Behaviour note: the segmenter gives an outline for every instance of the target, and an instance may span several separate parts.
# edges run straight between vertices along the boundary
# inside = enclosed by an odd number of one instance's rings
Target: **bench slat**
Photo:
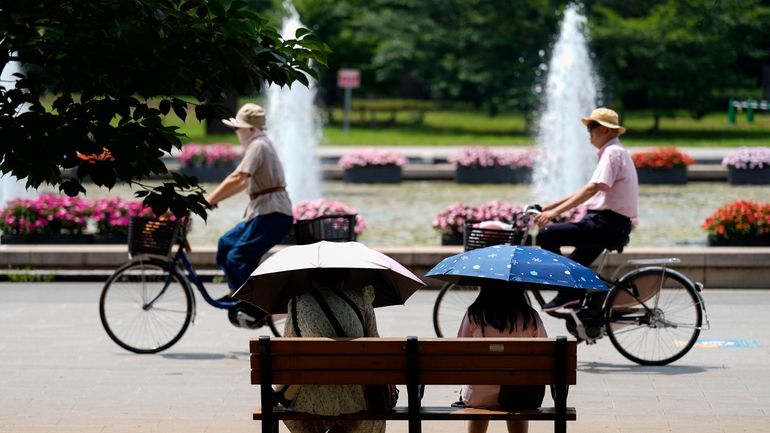
[[[474,408],[456,408],[439,406],[441,407],[420,407],[420,419],[437,421],[444,420],[471,420],[478,419],[503,420],[512,419],[552,421],[556,418],[555,408],[541,408],[533,410],[524,410],[511,412],[503,410],[482,409]],[[325,419],[346,420],[378,419],[389,420],[408,420],[408,408],[398,406],[392,411],[384,413],[373,413],[361,412],[327,417],[316,415],[310,415],[305,413],[289,411],[282,407],[273,408],[275,417],[280,420],[288,419],[293,420]],[[576,420],[576,411],[574,407],[567,407],[567,420]],[[253,414],[253,420],[262,420],[262,410],[258,407]]]
[[[359,370],[365,369],[374,371],[402,369],[406,368],[406,358],[404,354],[385,354],[374,357],[359,352],[354,354],[332,354],[328,355],[322,354],[315,355],[295,354],[290,355],[284,354],[277,355],[273,353],[271,360],[273,371],[292,370],[305,370],[313,368],[321,369],[344,370],[350,369]],[[261,369],[261,360],[259,355],[251,355],[251,369]]]
[[[435,353],[444,355],[449,354],[477,354],[485,352],[514,355],[514,354],[529,355],[555,355],[555,338],[526,339],[484,338],[478,339],[474,338],[460,339],[425,338],[418,341],[420,355],[427,355]],[[294,355],[319,353],[328,354],[336,353],[341,354],[359,354],[363,353],[371,355],[379,353],[388,354],[399,353],[405,353],[405,340],[397,338],[363,338],[347,339],[271,337],[271,351],[273,356],[284,354]],[[260,353],[259,340],[253,338],[250,342],[250,353]],[[576,347],[573,345],[567,345],[567,355],[576,355]],[[296,344],[299,340],[303,344]]]
[[[419,374],[419,383],[428,385],[489,384],[537,385],[554,383],[554,374],[552,370],[519,370],[503,371],[497,370],[478,370],[474,371],[450,370],[443,371],[439,370],[429,371],[421,370]],[[406,372],[402,370],[378,370],[374,372],[370,370],[304,370],[273,371],[273,382],[279,384],[283,383],[304,384],[406,384],[407,378]],[[251,384],[261,384],[261,379],[259,370],[251,370]],[[567,372],[567,384],[576,384],[576,374],[573,370]]]
[[[367,369],[372,371],[402,369],[406,369],[406,359],[404,355],[382,355],[374,358],[367,354],[355,353],[357,354],[303,355],[294,354],[290,355],[283,354],[279,355],[273,354],[271,360],[273,371],[292,370],[322,369],[339,370],[358,370]],[[492,354],[475,356],[470,358],[466,355],[458,355],[438,356],[420,354],[420,367],[424,370],[441,370],[454,369],[464,371],[479,369],[513,368],[520,369],[555,369],[555,361],[553,356],[543,355],[522,355]],[[261,362],[260,356],[251,356],[251,369],[260,369]],[[577,359],[573,356],[568,356],[567,361],[568,368],[575,368]]]
[[[453,339],[427,338],[419,340],[420,355],[425,356],[433,354],[448,355],[475,355],[486,352],[491,354],[526,355],[556,355],[555,338],[528,339],[524,338],[509,339],[501,338],[463,338]],[[576,355],[576,347],[567,345],[567,355]]]
[[[406,353],[405,340],[401,338],[342,338],[338,339],[315,337],[298,338],[286,337],[271,337],[270,342],[272,356],[284,354],[309,354],[318,353],[329,354],[333,353],[346,354],[356,353],[379,354]],[[250,352],[257,355],[261,350],[258,339],[252,338],[250,342]],[[303,344],[295,344],[299,341]]]

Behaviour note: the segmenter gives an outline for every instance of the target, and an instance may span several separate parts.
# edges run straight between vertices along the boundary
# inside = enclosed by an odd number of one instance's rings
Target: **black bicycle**
[[[131,220],[129,227],[129,260],[119,267],[107,281],[102,290],[99,305],[101,322],[109,337],[121,347],[135,353],[157,353],[174,345],[184,334],[195,317],[196,309],[195,287],[207,304],[219,309],[228,310],[228,318],[233,325],[251,329],[268,326],[274,336],[281,336],[286,315],[266,315],[257,308],[246,303],[233,300],[216,300],[207,291],[203,281],[186,253],[190,249],[186,239],[186,226],[184,222],[136,217]],[[356,215],[328,215],[309,220],[300,220],[291,228],[295,242],[303,244],[316,242],[321,240],[344,241],[354,240]]]
[[[580,341],[592,344],[606,335],[618,351],[626,358],[641,365],[666,365],[684,356],[694,345],[702,329],[709,329],[710,325],[702,293],[703,285],[668,267],[680,261],[676,258],[627,260],[609,279],[601,276],[610,251],[622,252],[625,243],[604,251],[596,273],[611,289],[607,292],[588,293],[579,308],[549,312],[551,316],[565,320],[567,330]],[[434,329],[437,336],[453,335],[468,307],[478,295],[478,287],[445,283],[440,290],[434,305],[433,316]],[[531,239],[527,232],[529,216],[523,213],[515,218],[512,229],[479,228],[475,222],[466,223],[464,230],[464,247],[466,251],[482,247],[501,244],[520,245]],[[535,302],[542,307],[546,301],[539,290],[530,290]],[[635,267],[630,271],[621,273],[629,267]]]

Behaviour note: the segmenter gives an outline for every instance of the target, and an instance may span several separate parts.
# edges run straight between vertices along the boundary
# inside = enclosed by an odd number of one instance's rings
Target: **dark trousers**
[[[233,290],[240,288],[260,262],[262,256],[285,237],[293,223],[293,217],[280,213],[270,213],[272,214],[261,215],[240,223],[228,231],[219,239],[216,257],[217,266],[224,271],[229,288]]]
[[[543,248],[561,255],[561,246],[573,246],[575,250],[569,255],[569,259],[588,267],[607,247],[617,247],[625,243],[631,231],[631,222],[629,218],[612,211],[606,210],[602,211],[589,211],[585,217],[576,223],[555,223],[547,225],[540,231],[537,237],[537,244]]]
[[[555,223],[547,225],[540,231],[537,237],[537,244],[543,248],[561,255],[561,246],[573,246],[575,250],[568,256],[572,260],[585,266],[589,267],[598,256],[608,247],[618,247],[626,243],[632,227],[630,218],[608,210],[602,211],[589,211],[585,217],[576,223]],[[569,295],[560,290],[560,295],[564,296],[575,297],[576,293]]]

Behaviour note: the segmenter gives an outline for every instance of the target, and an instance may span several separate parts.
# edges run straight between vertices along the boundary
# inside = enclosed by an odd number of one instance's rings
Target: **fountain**
[[[32,191],[27,190],[24,182],[9,174],[4,175],[0,174],[0,208],[4,207],[6,203],[16,198],[29,196]],[[12,74],[22,71],[17,61],[7,62],[7,64],[0,75],[0,85],[6,89],[15,87],[16,78]],[[16,115],[27,110],[26,105],[22,105]]]
[[[580,14],[578,4],[571,3],[565,11],[558,38],[553,48],[553,52],[548,67],[548,73],[542,110],[538,121],[536,141],[540,155],[533,171],[533,186],[534,196],[541,202],[553,201],[567,196],[585,184],[590,178],[596,162],[596,150],[590,143],[584,125],[580,122],[580,118],[588,115],[595,106],[597,97],[597,88],[596,75],[589,55],[585,33],[586,18]]]
[[[320,167],[316,150],[321,138],[321,124],[315,105],[316,81],[308,76],[310,83],[308,87],[298,84],[288,87],[270,85],[267,90],[267,133],[271,140],[275,143],[285,171],[289,196],[294,203],[320,197]],[[281,34],[284,39],[293,39],[297,29],[302,26],[297,10],[290,1],[286,0],[283,4],[289,15],[283,21]]]

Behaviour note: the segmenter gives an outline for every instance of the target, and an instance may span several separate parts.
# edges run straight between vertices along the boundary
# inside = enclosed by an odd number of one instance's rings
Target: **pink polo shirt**
[[[598,150],[598,163],[589,182],[600,184],[600,191],[584,203],[588,210],[610,210],[630,218],[635,221],[638,215],[638,197],[639,189],[636,169],[629,153],[622,145],[618,139],[614,137]]]

